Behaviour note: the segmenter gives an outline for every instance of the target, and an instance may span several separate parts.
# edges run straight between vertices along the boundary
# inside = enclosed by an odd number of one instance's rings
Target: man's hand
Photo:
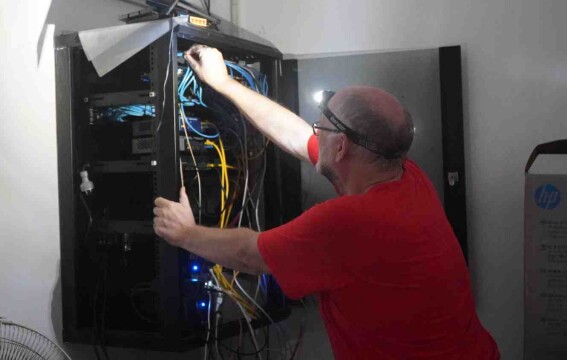
[[[156,234],[164,239],[173,246],[182,247],[188,238],[188,229],[196,225],[192,211],[184,187],[181,187],[180,194],[179,203],[165,199],[160,197],[155,200],[154,215],[154,230]]]
[[[227,71],[222,54],[216,48],[212,48],[202,45],[195,44],[184,53],[184,57],[201,80],[205,82],[217,91],[232,80]]]

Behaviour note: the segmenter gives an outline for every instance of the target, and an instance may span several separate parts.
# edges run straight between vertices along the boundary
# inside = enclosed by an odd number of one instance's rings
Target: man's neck
[[[341,193],[345,195],[353,195],[366,193],[371,188],[376,185],[397,181],[401,179],[404,171],[402,166],[397,167],[386,170],[382,170],[371,168],[366,165],[362,167],[352,167],[346,176],[342,178],[344,179]]]

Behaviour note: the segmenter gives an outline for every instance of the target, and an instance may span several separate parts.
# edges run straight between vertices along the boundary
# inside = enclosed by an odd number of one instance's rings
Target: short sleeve
[[[312,294],[339,288],[347,284],[350,280],[349,272],[345,270],[345,261],[344,250],[349,240],[349,226],[344,226],[350,216],[348,206],[341,205],[340,199],[334,199],[313,207],[297,218],[284,225],[261,233],[258,240],[259,251],[270,271],[274,276],[288,297],[296,299]]]

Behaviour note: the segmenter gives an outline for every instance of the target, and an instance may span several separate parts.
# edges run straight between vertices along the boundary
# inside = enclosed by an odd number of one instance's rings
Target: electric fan
[[[0,360],[71,360],[64,350],[41,334],[24,326],[19,325],[2,318],[0,318]]]

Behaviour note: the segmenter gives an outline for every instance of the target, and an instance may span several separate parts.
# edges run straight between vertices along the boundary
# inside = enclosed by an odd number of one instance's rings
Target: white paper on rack
[[[178,25],[187,22],[187,16],[181,16],[170,19],[164,19],[141,23],[129,24],[83,31],[79,32],[79,37],[87,58],[92,62],[99,76],[103,76],[114,68],[122,63],[165,34],[169,32]]]

